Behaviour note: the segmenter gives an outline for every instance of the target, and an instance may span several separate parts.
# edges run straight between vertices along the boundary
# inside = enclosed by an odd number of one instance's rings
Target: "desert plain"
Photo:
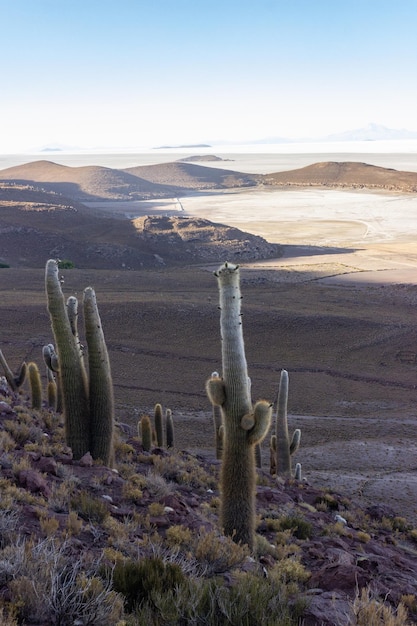
[[[289,370],[289,427],[302,430],[301,446],[294,460],[301,463],[305,481],[344,492],[360,501],[388,504],[396,513],[417,521],[417,375],[417,193],[355,189],[303,189],[245,189],[196,191],[185,196],[125,203],[91,202],[90,207],[129,217],[152,214],[194,216],[237,227],[281,245],[281,257],[241,262],[243,329],[254,398],[276,399],[281,368]],[[151,412],[156,401],[174,412],[177,447],[214,457],[214,437],[211,409],[204,390],[205,379],[215,370],[221,371],[218,295],[213,271],[225,260],[235,262],[235,258],[218,258],[218,263],[210,262],[132,270],[116,269],[76,269],[63,271],[63,288],[66,295],[80,294],[89,283],[95,287],[112,366],[118,421],[134,429],[142,413]],[[39,360],[42,346],[52,340],[44,293],[42,268],[12,267],[0,271],[1,348],[14,368],[24,359]],[[269,436],[263,444],[263,466],[269,466]]]

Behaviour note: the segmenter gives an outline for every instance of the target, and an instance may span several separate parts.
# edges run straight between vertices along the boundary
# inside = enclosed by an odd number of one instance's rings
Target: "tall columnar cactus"
[[[51,345],[43,352],[50,370],[58,367],[59,379],[63,397],[66,439],[76,459],[81,458],[86,452],[90,451],[94,459],[100,459],[105,465],[111,465],[113,456],[113,438],[114,416],[113,388],[108,355],[100,320],[94,291],[91,287],[85,290],[83,299],[85,330],[88,353],[88,375],[84,362],[83,351],[79,340],[77,327],[78,301],[72,296],[65,304],[58,273],[58,263],[54,260],[48,260],[46,267],[46,289],[51,323],[57,349],[57,360],[54,356]]]
[[[175,439],[174,438],[174,423],[171,409],[166,409],[165,419],[166,433],[166,438],[167,448],[174,448]]]
[[[150,417],[147,415],[143,415],[140,422],[140,428],[142,444],[143,450],[149,452],[152,447],[152,429]]]
[[[97,305],[95,292],[90,286],[84,290],[83,303],[86,342],[88,346],[89,397],[90,448],[91,455],[95,459],[100,459],[106,465],[111,465],[113,460],[114,399],[112,378],[109,358]]]
[[[42,406],[42,387],[40,374],[39,369],[36,363],[30,362],[28,365],[28,371],[29,381],[31,392],[31,404],[32,408],[36,410],[40,410]]]
[[[71,448],[75,459],[79,459],[90,450],[90,434],[88,388],[87,374],[83,362],[80,357],[79,347],[70,322],[64,297],[61,287],[58,270],[58,264],[56,260],[48,260],[46,267],[46,290],[48,302],[48,307],[57,350],[59,365],[59,374],[62,387],[64,410],[66,439],[67,443]]]
[[[10,387],[13,391],[17,391],[23,384],[26,378],[27,372],[27,366],[26,361],[22,363],[16,375],[14,375],[9,366],[1,350],[0,351],[0,363],[2,366],[4,371],[5,377]]]
[[[255,446],[263,440],[270,426],[271,416],[271,405],[262,399],[253,406],[244,347],[241,314],[241,300],[239,266],[226,263],[215,274],[218,280],[220,299],[220,321],[222,345],[222,376],[212,376],[206,383],[207,394],[213,405],[220,406],[224,431],[222,462],[220,480],[221,502],[221,523],[225,534],[230,536],[238,543],[248,544],[252,548],[254,544],[255,534],[255,491],[256,487]]]
[[[294,432],[291,441],[289,437],[287,415],[288,393],[289,381],[288,372],[282,369],[280,380],[277,409],[276,430],[276,435],[271,440],[271,446],[275,454],[275,465],[277,475],[283,477],[292,477],[291,462],[291,457],[299,448],[301,436],[301,430],[297,428]]]
[[[163,447],[163,412],[161,404],[157,403],[154,408],[154,417],[156,437],[157,447]]]

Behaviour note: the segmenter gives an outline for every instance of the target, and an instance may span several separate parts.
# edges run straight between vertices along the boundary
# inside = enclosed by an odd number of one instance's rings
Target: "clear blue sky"
[[[1,60],[0,153],[58,144],[88,147],[112,146],[127,147],[223,140],[240,142],[267,137],[313,137],[365,126],[370,122],[417,131],[417,0],[0,0],[0,56]]]

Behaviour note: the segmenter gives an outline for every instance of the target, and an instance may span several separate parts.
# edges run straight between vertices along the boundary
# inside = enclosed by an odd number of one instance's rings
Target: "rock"
[[[46,496],[49,496],[50,490],[47,482],[40,472],[36,470],[29,469],[27,470],[21,470],[19,473],[19,481],[20,485],[26,488],[30,491],[34,493],[38,493],[39,492]]]
[[[15,412],[11,406],[6,402],[4,401],[0,401],[0,414],[14,414]]]
[[[37,469],[41,472],[57,476],[58,470],[58,465],[54,458],[50,457],[41,457],[37,462]]]
[[[92,467],[93,465],[93,459],[89,451],[79,460],[79,465],[82,467]]]

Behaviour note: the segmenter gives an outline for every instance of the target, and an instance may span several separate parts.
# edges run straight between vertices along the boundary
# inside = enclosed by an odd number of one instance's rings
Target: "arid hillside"
[[[300,169],[264,175],[262,179],[264,184],[273,186],[280,185],[287,185],[308,186],[361,188],[392,190],[407,192],[417,192],[417,172],[404,172],[363,163],[349,162],[321,162]]]
[[[245,260],[274,257],[280,254],[280,247],[275,244],[270,244],[262,238],[228,226],[190,217],[173,217],[155,216],[151,218],[119,219],[87,207],[80,203],[54,192],[49,192],[20,184],[0,184],[0,261],[13,267],[43,267],[47,259],[53,257],[70,260],[79,268],[112,269],[121,268],[132,269],[208,261],[214,262],[223,257]]]
[[[179,161],[155,165],[133,167],[123,170],[96,166],[70,167],[47,161],[37,161],[27,164],[0,170],[0,180],[16,182],[20,184],[41,186],[45,190],[59,193],[79,201],[115,200],[120,201],[170,197],[203,191],[224,190],[278,186],[319,186],[331,188],[363,188],[412,192],[417,191],[417,173],[399,171],[356,162],[328,162],[318,163],[299,169],[264,175],[241,173],[233,170],[206,166],[189,162]]]

